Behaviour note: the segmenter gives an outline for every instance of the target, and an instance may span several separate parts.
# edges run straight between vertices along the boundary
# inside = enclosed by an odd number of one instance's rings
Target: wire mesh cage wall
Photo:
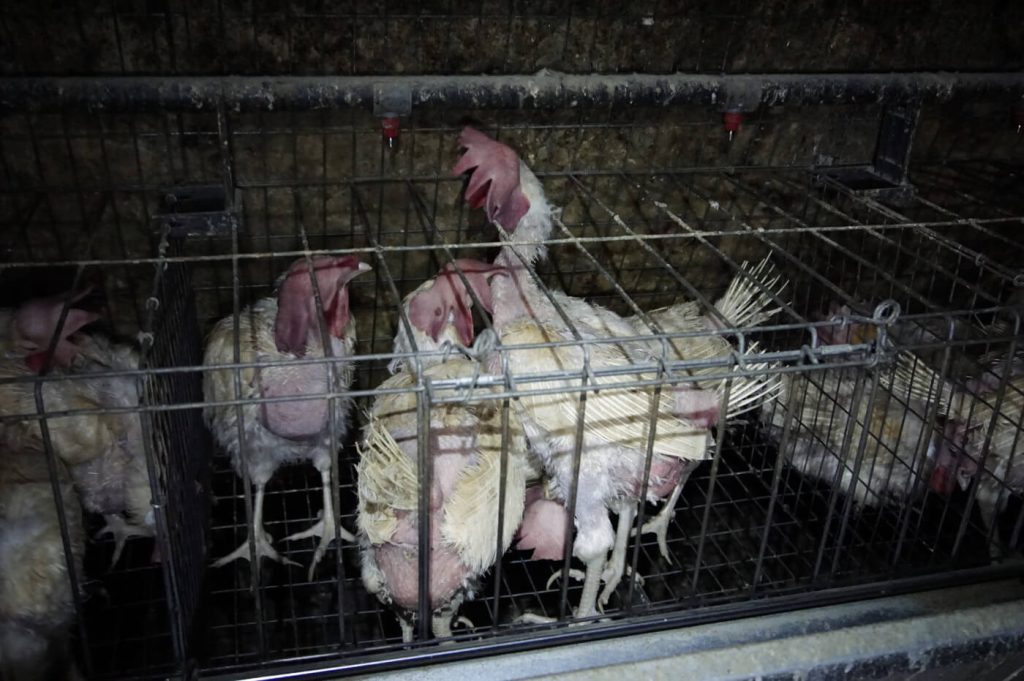
[[[721,6],[684,10],[643,2],[624,14],[596,6],[361,7],[326,15],[320,8],[146,3],[64,16],[70,36],[43,53],[31,36],[54,21],[28,7],[3,15],[5,80],[0,105],[0,279],[4,306],[16,311],[29,298],[92,288],[81,300],[58,299],[63,316],[78,306],[98,313],[87,335],[115,339],[138,352],[134,366],[58,367],[15,380],[20,385],[113,382],[133,401],[52,409],[47,402],[2,412],[4,438],[42,419],[44,450],[61,460],[62,418],[131,421],[153,539],[132,539],[112,568],[113,541],[89,539],[78,579],[78,663],[95,678],[242,672],[288,664],[348,671],[424,661],[449,632],[466,655],[622,633],[1012,574],[1024,517],[1019,478],[1021,269],[1020,80],[1015,74],[800,74],[831,69],[1011,67],[1015,4],[964,12],[964,27],[1000,26],[997,41],[947,41],[944,20],[915,40],[890,36],[891,20],[854,7],[788,53],[770,46],[817,16]],[[571,345],[595,353],[610,343],[646,349],[628,370],[577,366],[557,376],[564,393],[587,396],[575,420],[586,430],[610,380],[644,394],[728,385],[705,451],[673,505],[636,502],[654,486],[660,459],[641,446],[642,484],[603,511],[606,521],[667,519],[664,549],[650,532],[625,533],[623,577],[585,627],[567,628],[584,593],[567,568],[582,568],[570,541],[556,560],[541,560],[496,538],[523,518],[494,500],[496,559],[463,585],[467,593],[438,620],[424,595],[411,606],[386,605],[366,588],[366,433],[388,398],[409,412],[413,495],[394,518],[416,517],[414,548],[445,520],[420,516],[444,467],[427,454],[436,420],[463,413],[495,440],[500,499],[530,494],[518,457],[539,446],[516,432],[523,408],[553,377],[497,369],[513,352],[504,344],[472,357],[455,347],[400,358],[410,367],[442,358],[440,374],[421,369],[391,377],[396,336],[413,328],[406,298],[448,266],[465,278],[464,258],[490,262],[508,245],[482,214],[465,206],[465,180],[451,175],[466,122],[510,146],[536,174],[555,211],[535,283],[544,297],[562,291],[638,324],[627,337],[598,338],[570,316]],[[323,367],[330,381],[303,398],[328,405],[327,495],[319,469],[300,460],[277,468],[258,497],[251,472],[237,468],[209,410],[239,413],[240,448],[257,447],[248,428],[288,398],[246,393],[275,362],[246,352],[244,326],[255,303],[276,297],[294,267],[309,280],[315,316],[326,330],[335,303],[314,272],[323,258],[356,258],[374,269],[348,282],[350,356],[296,358],[299,366]],[[762,323],[661,330],[656,312],[692,301],[697,319],[712,318],[734,280],[759,290],[775,313]],[[231,376],[231,395],[203,394],[203,351],[223,319],[234,347],[220,366]],[[255,506],[282,559],[210,564],[256,536]],[[361,530],[359,542],[335,541],[319,560],[317,536],[285,540],[321,522],[328,499],[340,529]],[[412,102],[396,141],[382,139],[380,118],[389,95]],[[775,386],[758,408],[726,417],[742,382]],[[430,587],[425,556],[413,550],[405,556],[417,596]],[[651,74],[705,70],[792,73],[757,79]],[[674,342],[718,347],[710,358],[661,355]],[[475,293],[475,335],[498,330]],[[438,80],[381,84],[373,75],[438,74]],[[743,125],[726,136],[720,115],[731,106],[744,112]],[[580,505],[581,488],[574,482],[557,502]],[[75,75],[144,76],[92,80]],[[90,536],[105,523],[92,513]]]

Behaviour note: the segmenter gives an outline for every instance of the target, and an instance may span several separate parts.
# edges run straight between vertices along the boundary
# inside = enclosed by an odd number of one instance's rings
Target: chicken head
[[[300,258],[293,263],[285,275],[278,294],[278,309],[275,324],[275,341],[279,351],[304,356],[310,333],[316,329],[315,322],[317,318],[316,304],[311,279],[305,258]],[[313,269],[323,305],[324,317],[330,334],[337,338],[343,338],[349,321],[349,299],[346,284],[356,276],[372,268],[353,256],[342,257],[318,256],[312,259]]]
[[[822,345],[863,344],[870,343],[876,340],[877,330],[874,325],[848,321],[845,325],[824,327],[818,328],[818,336]],[[848,305],[839,305],[834,302],[830,304],[827,316],[819,317],[819,321],[827,321],[850,316],[854,313]]]
[[[32,371],[38,372],[43,369],[48,348],[54,334],[60,333],[54,352],[53,361],[57,366],[69,367],[80,350],[70,338],[83,327],[99,319],[101,315],[74,308],[69,308],[63,326],[60,326],[60,317],[65,304],[69,306],[83,298],[91,292],[92,286],[78,292],[69,292],[48,297],[29,300],[20,306],[15,313],[13,324],[14,346],[26,353],[25,362]]]
[[[473,300],[459,272],[465,277],[477,298],[488,313],[493,312],[491,293],[489,283],[494,276],[509,274],[505,268],[470,259],[459,259],[452,263],[448,263],[438,275],[411,298],[408,305],[409,322],[436,341],[446,324],[453,323],[463,344],[469,347],[474,339],[472,308]]]
[[[459,145],[466,150],[453,169],[453,175],[457,176],[474,169],[465,192],[466,200],[472,208],[485,207],[487,217],[493,223],[497,223],[509,231],[513,231],[530,208],[530,202],[520,187],[520,158],[510,147],[494,140],[474,128],[465,127],[458,138]]]
[[[928,484],[935,493],[946,497],[952,494],[957,484],[965,489],[977,472],[978,459],[967,453],[975,433],[979,430],[980,426],[969,427],[959,420],[951,419],[946,424],[942,436],[938,438],[938,442],[935,452],[935,464]]]
[[[300,357],[305,357],[311,334],[316,339],[318,317],[311,279],[306,261],[303,257],[292,264],[280,287],[274,330],[275,341],[278,351]],[[352,278],[372,268],[353,257],[321,257],[313,258],[313,268],[320,293],[328,332],[334,339],[343,339],[350,319],[347,284]],[[324,400],[284,401],[263,403],[263,424],[279,436],[291,439],[301,439],[320,435],[328,421],[328,402]],[[260,369],[260,389],[263,397],[274,398],[320,394],[328,392],[326,364],[293,365],[288,362]]]

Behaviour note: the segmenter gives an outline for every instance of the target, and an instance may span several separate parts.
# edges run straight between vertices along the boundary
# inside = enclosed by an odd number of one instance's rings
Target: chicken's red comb
[[[530,207],[530,202],[522,192],[520,184],[520,158],[510,147],[494,140],[474,128],[465,127],[458,137],[459,145],[466,150],[453,169],[453,176],[473,171],[465,192],[466,201],[473,208],[484,207],[489,220],[501,224],[507,231],[513,231]]]

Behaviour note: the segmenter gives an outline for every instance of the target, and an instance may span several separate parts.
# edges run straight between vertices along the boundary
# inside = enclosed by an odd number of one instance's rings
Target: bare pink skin
[[[277,316],[275,322],[275,342],[279,351],[301,357],[305,355],[311,333],[318,333],[316,304],[306,259],[300,257],[289,269],[279,291]],[[347,283],[366,268],[355,257],[313,257],[313,266],[323,306],[325,320],[329,337],[343,339],[350,317]],[[263,423],[273,432],[283,437],[294,439],[319,435],[326,426],[328,418],[328,400],[315,400],[267,402],[262,405]],[[327,372],[324,364],[313,363],[286,368],[276,367],[268,369],[261,374],[261,393],[263,397],[288,397],[327,392]]]
[[[15,313],[13,321],[13,331],[14,341],[18,349],[27,352],[25,360],[27,366],[35,373],[42,371],[46,355],[52,336],[56,333],[61,313],[66,302],[70,305],[83,298],[91,292],[92,286],[76,293],[69,292],[45,298],[32,299],[21,305]],[[70,367],[80,350],[69,338],[85,326],[99,319],[101,315],[74,308],[69,308],[63,325],[60,330],[60,337],[54,350],[53,361],[56,366]]]
[[[464,275],[484,309],[489,313],[493,312],[491,293],[489,282],[492,277],[499,275],[507,275],[505,268],[470,259],[459,259],[452,263],[447,264],[435,278],[433,286],[417,293],[409,302],[408,313],[411,323],[436,341],[451,316],[462,343],[468,347],[474,340],[472,309],[473,300],[456,268]]]
[[[681,478],[683,472],[686,468],[686,462],[677,458],[671,458],[660,456],[655,456],[651,463],[648,487],[648,494],[661,499],[671,494]],[[642,490],[637,489],[637,495]]]
[[[458,176],[475,168],[465,192],[466,200],[472,208],[484,207],[488,220],[502,225],[507,231],[513,231],[530,207],[529,201],[520,189],[520,160],[516,153],[509,147],[492,139],[474,128],[465,127],[458,138],[459,146],[467,150],[453,169],[453,175]]]
[[[450,601],[455,592],[473,572],[445,542],[440,529],[444,519],[444,501],[453,489],[459,474],[466,462],[465,453],[457,449],[434,455],[434,473],[430,501],[431,526],[430,599],[432,609]],[[418,590],[418,524],[416,512],[397,511],[398,526],[387,542],[374,548],[377,566],[386,577],[392,598],[397,605],[409,609],[417,608]],[[440,446],[435,446],[434,451],[438,451]]]
[[[563,557],[565,545],[565,531],[568,515],[566,508],[560,502],[545,498],[542,484],[528,486],[526,492],[524,517],[514,540],[517,550],[534,550],[530,560],[559,560]]]
[[[399,524],[390,541],[373,548],[378,568],[387,576],[388,587],[394,603],[400,607],[414,611],[418,605],[418,534],[415,513],[399,513]],[[456,553],[447,547],[441,536],[440,527],[443,518],[440,511],[434,511],[431,516],[430,602],[430,607],[434,609],[449,602],[466,577],[473,572],[459,558]]]

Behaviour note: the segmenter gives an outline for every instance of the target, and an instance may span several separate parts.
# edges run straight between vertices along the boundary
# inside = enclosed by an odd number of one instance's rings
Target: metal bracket
[[[824,170],[818,175],[832,179],[856,194],[871,197],[896,206],[907,205],[914,195],[914,187],[906,178],[913,138],[920,109],[917,105],[900,104],[886,107],[881,121],[872,165],[849,166]],[[825,183],[819,179],[819,186]]]
[[[174,187],[166,191],[160,202],[160,211],[152,218],[159,231],[167,230],[171,237],[230,235],[232,230],[241,229],[241,223],[236,206],[240,205],[240,198],[236,192],[229,204],[227,193],[222,185]]]

